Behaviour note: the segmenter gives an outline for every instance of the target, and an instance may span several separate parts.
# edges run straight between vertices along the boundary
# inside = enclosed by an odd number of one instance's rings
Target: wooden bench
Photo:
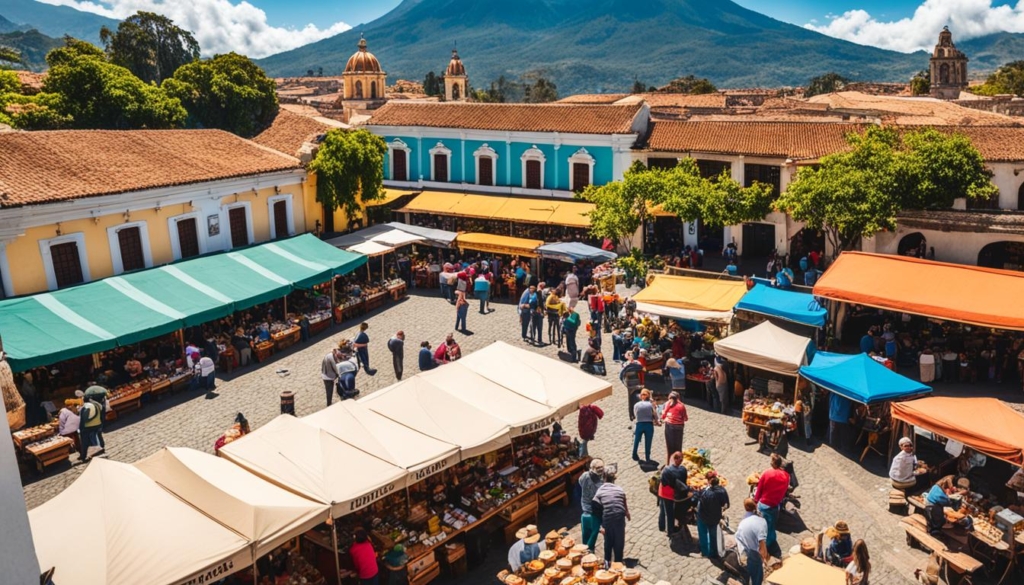
[[[908,502],[904,492],[901,490],[893,489],[889,492],[888,503],[889,511],[894,513],[905,514],[908,512]]]
[[[973,583],[973,574],[984,565],[981,562],[967,554],[960,552],[953,552],[946,550],[936,552],[941,562],[945,582],[951,584],[955,583],[950,579],[949,572],[950,568],[958,577],[957,581],[960,583]]]
[[[903,522],[903,527],[906,533],[907,545],[913,547],[917,543],[921,548],[938,553],[947,550],[947,547],[943,542],[932,536],[925,530],[923,530],[912,523]]]

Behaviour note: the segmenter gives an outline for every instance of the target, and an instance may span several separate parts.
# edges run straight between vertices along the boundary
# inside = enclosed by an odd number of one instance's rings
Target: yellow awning
[[[416,191],[392,189],[382,189],[384,196],[380,199],[370,201],[365,203],[365,207],[374,207],[387,205],[404,196],[412,195]]]
[[[505,221],[558,225],[579,228],[588,228],[590,224],[589,216],[584,215],[594,209],[594,205],[586,202],[555,199],[541,199],[435,191],[424,191],[398,212],[423,213]]]
[[[558,203],[546,200],[511,198],[506,198],[503,204],[494,214],[492,219],[518,222],[547,223],[556,209]]]
[[[536,249],[544,244],[544,241],[481,233],[462,233],[456,239],[456,244],[459,248],[503,254],[536,257]]]
[[[425,213],[451,215],[450,211],[466,195],[459,193],[429,191],[425,191],[408,203],[400,212],[415,213]]]
[[[748,290],[744,281],[711,279],[692,277],[682,277],[660,274],[655,276],[650,285],[632,297],[637,302],[666,307],[696,311],[722,312],[731,311]]]
[[[558,203],[558,207],[548,220],[550,224],[579,228],[589,228],[591,224],[589,216],[584,214],[592,212],[595,208],[595,205],[591,203],[575,201],[563,201]]]
[[[662,205],[658,204],[649,207],[649,211],[652,216],[657,217],[678,217],[677,215],[664,209]]]

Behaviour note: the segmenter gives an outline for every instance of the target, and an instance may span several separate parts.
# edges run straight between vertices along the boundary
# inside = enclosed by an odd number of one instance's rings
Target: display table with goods
[[[188,387],[192,373],[182,368],[176,368],[172,370],[162,370],[151,374],[150,380],[151,386],[149,392],[151,396],[158,398],[165,393],[170,392],[174,393]]]
[[[300,338],[301,330],[299,326],[290,323],[280,322],[276,322],[270,325],[270,332],[276,351],[282,351],[298,342]]]
[[[106,414],[107,420],[115,420],[121,416],[141,408],[141,404],[142,396],[150,391],[151,385],[150,380],[141,380],[117,387],[109,391],[107,399],[110,409]]]
[[[728,487],[729,483],[727,479],[716,471],[712,465],[710,449],[689,448],[683,451],[683,464],[687,471],[687,485],[695,492],[701,492],[709,486],[708,474],[715,473],[719,479],[719,485],[723,487]]]
[[[387,289],[393,301],[397,301],[407,296],[407,283],[401,279],[393,279],[386,283]]]
[[[586,545],[563,546],[572,542],[572,538],[565,538],[560,541],[555,549],[542,551],[540,558],[527,563],[516,573],[505,570],[497,574],[497,580],[505,585],[636,585],[640,583],[642,576],[639,569],[626,567],[623,563],[615,562],[606,569],[602,568],[604,564],[596,555],[587,553]]]
[[[324,331],[331,325],[332,311],[327,309],[304,314],[309,323],[309,335],[314,336]]]
[[[74,445],[73,439],[57,435],[58,425],[57,420],[53,422],[25,429],[12,433],[15,450],[21,460],[34,466],[39,473],[43,473],[48,466],[68,460]]]

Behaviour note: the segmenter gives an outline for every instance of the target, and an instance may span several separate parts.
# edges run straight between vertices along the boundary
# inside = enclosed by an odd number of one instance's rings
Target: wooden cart
[[[171,389],[172,382],[170,378],[163,378],[152,382],[149,392],[155,399],[159,400],[162,395]]]
[[[258,361],[263,362],[267,360],[274,352],[275,344],[273,341],[266,341],[255,344],[255,349]]]
[[[141,388],[135,388],[130,391],[119,394],[109,399],[110,410],[108,411],[106,416],[107,420],[114,420],[123,415],[141,408],[141,401],[142,393]]]
[[[282,351],[298,342],[300,337],[300,329],[298,326],[294,326],[281,332],[272,334],[272,337],[276,351]]]
[[[392,300],[397,302],[403,298],[407,295],[407,285],[403,283],[397,286],[389,288],[389,292]]]
[[[62,436],[52,438],[25,446],[24,453],[34,462],[36,470],[41,474],[45,472],[46,467],[69,459],[74,443],[70,438]]]
[[[309,331],[310,336],[315,336],[327,329],[331,323],[331,319],[328,317],[327,317],[314,321],[310,320]]]

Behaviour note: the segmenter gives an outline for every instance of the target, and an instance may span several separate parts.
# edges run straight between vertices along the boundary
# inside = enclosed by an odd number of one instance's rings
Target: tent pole
[[[332,314],[332,322],[333,320],[333,312],[334,306],[336,302],[335,295],[335,279],[336,277],[332,274],[330,281],[330,306]]]
[[[259,582],[257,566],[257,544],[254,542],[251,546],[252,557],[252,561],[253,585],[259,585]]]
[[[283,313],[284,313],[283,317],[287,320],[288,309],[287,298],[287,293],[283,298]]]
[[[332,530],[332,537],[333,553],[336,569],[336,577],[337,585],[342,585],[340,574],[340,561],[339,557],[336,521],[333,514],[333,508],[330,513],[330,517]]]

